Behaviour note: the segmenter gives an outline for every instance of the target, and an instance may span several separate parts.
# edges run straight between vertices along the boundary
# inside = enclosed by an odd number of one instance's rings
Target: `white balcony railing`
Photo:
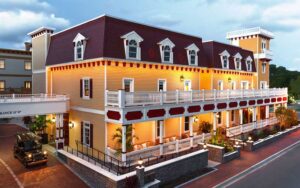
[[[277,123],[278,121],[276,117],[272,117],[272,118],[261,120],[260,120],[255,123],[254,122],[237,126],[232,127],[228,128],[226,133],[228,137],[236,136],[237,135],[241,135],[239,134],[244,133],[252,131],[252,130],[262,128],[267,126],[268,125],[273,125]]]
[[[160,105],[174,103],[182,103],[208,101],[226,100],[240,98],[240,99],[247,98],[266,97],[287,96],[287,88],[273,88],[271,89],[261,89],[257,90],[253,89],[245,90],[203,90],[183,91],[175,90],[177,91],[155,92],[126,92],[122,90],[116,91],[106,91],[106,97],[105,106],[116,106],[121,108],[133,106],[156,105]]]
[[[254,58],[263,59],[272,59],[273,57],[273,52],[271,50],[263,49],[261,53],[258,53],[254,54]]]
[[[0,103],[12,103],[31,102],[35,102],[52,101],[65,101],[69,99],[70,98],[66,95],[45,94],[44,94],[2,94],[4,95],[0,95]]]
[[[243,29],[229,32],[226,34],[226,38],[228,39],[244,36],[248,36],[256,34],[261,34],[267,36],[271,38],[274,38],[274,34],[273,33],[261,28],[262,27],[253,27],[255,28]]]

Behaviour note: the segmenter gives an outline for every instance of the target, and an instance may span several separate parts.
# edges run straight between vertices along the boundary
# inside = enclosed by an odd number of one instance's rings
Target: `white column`
[[[239,109],[239,113],[240,125],[240,130],[242,134],[243,131],[243,109]]]
[[[257,120],[256,117],[257,119],[256,114],[256,107],[253,107],[252,122],[253,120],[253,129],[256,129],[257,124]]]
[[[63,149],[64,145],[64,141],[63,128],[63,114],[57,114],[55,115],[56,119],[56,149]]]
[[[216,134],[217,124],[217,114],[215,111],[213,114],[213,130],[214,134]]]
[[[159,122],[160,130],[160,135],[159,139],[160,147],[160,155],[163,155],[163,127],[164,121],[157,121]]]
[[[266,115],[267,120],[269,117],[269,105],[267,105],[265,109]]]
[[[228,110],[227,112],[226,110],[226,128],[229,128],[230,124],[230,112],[232,112]]]
[[[58,149],[58,145],[60,137],[60,127],[58,118],[58,114],[56,114],[55,117],[56,131],[56,141],[55,139],[56,145],[56,149]]]
[[[122,160],[123,162],[126,161],[126,129],[127,129],[126,125],[122,125]]]
[[[193,126],[194,118],[193,117],[189,117],[189,124],[190,138],[190,147],[193,147]]]

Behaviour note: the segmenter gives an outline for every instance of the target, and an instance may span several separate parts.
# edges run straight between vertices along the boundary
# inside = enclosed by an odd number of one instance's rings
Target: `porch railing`
[[[208,101],[225,100],[239,98],[249,98],[262,97],[287,96],[287,88],[272,88],[270,89],[263,89],[255,90],[257,89],[241,90],[203,90],[183,91],[175,90],[177,91],[153,92],[152,91],[144,92],[140,91],[136,92],[125,92],[124,90],[114,91],[106,91],[106,95],[105,106],[117,106],[121,108],[132,106],[145,105],[160,105],[172,103],[182,103],[193,102]]]
[[[4,103],[27,102],[34,102],[51,101],[64,101],[69,99],[68,95],[64,95],[48,94],[4,94],[0,95],[0,103]]]
[[[272,117],[272,118],[262,120],[256,121],[258,122],[253,122],[241,125],[228,128],[227,132],[226,130],[226,134],[228,137],[232,137],[240,134],[243,133],[249,132],[255,129],[261,128],[265,127],[269,125],[273,125],[277,123],[278,123],[278,121],[276,117]]]

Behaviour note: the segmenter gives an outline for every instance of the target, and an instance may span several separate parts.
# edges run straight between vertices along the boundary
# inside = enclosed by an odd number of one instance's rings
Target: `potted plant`
[[[51,121],[46,119],[46,115],[38,115],[40,116],[36,116],[30,125],[30,131],[31,131],[38,135],[42,138],[41,140],[42,144],[47,144],[48,142],[48,135],[45,131],[45,130],[47,127],[47,123],[52,123]]]
[[[133,139],[140,139],[137,136],[133,135],[133,130],[135,129],[131,126],[133,125],[128,125],[126,131],[126,151],[131,151],[133,150],[133,146],[132,143]],[[117,128],[115,133],[112,137],[113,140],[117,142],[118,148],[116,154],[119,155],[121,153],[122,149],[121,150],[122,140],[122,129],[123,128],[119,127]]]
[[[204,133],[210,133],[212,129],[213,125],[210,123],[206,121],[202,121],[199,125],[198,131]]]

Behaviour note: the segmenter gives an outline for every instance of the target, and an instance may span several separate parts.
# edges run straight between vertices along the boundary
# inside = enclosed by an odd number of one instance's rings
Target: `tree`
[[[40,116],[36,116],[33,121],[30,125],[29,127],[30,131],[31,131],[37,134],[43,134],[45,130],[47,127],[47,123],[52,123],[51,121],[46,119],[46,115],[38,115]]]
[[[278,119],[280,126],[280,128],[288,128],[292,126],[297,125],[298,121],[298,119],[296,111],[291,109],[288,109],[284,107],[280,107],[276,109],[275,114],[277,119]]]
[[[134,138],[138,140],[138,137],[134,135],[133,134],[134,127],[133,129],[132,125],[128,125],[130,126],[127,126],[126,131],[126,150],[129,151],[133,150],[133,140]],[[120,154],[122,150],[121,151],[122,139],[122,128],[120,127],[119,126],[116,130],[116,132],[112,137],[113,140],[116,141],[118,145],[117,154]]]
[[[297,78],[290,81],[290,86],[289,84],[290,88],[290,91],[289,91],[291,95],[298,99],[300,98],[300,76],[297,77]]]

